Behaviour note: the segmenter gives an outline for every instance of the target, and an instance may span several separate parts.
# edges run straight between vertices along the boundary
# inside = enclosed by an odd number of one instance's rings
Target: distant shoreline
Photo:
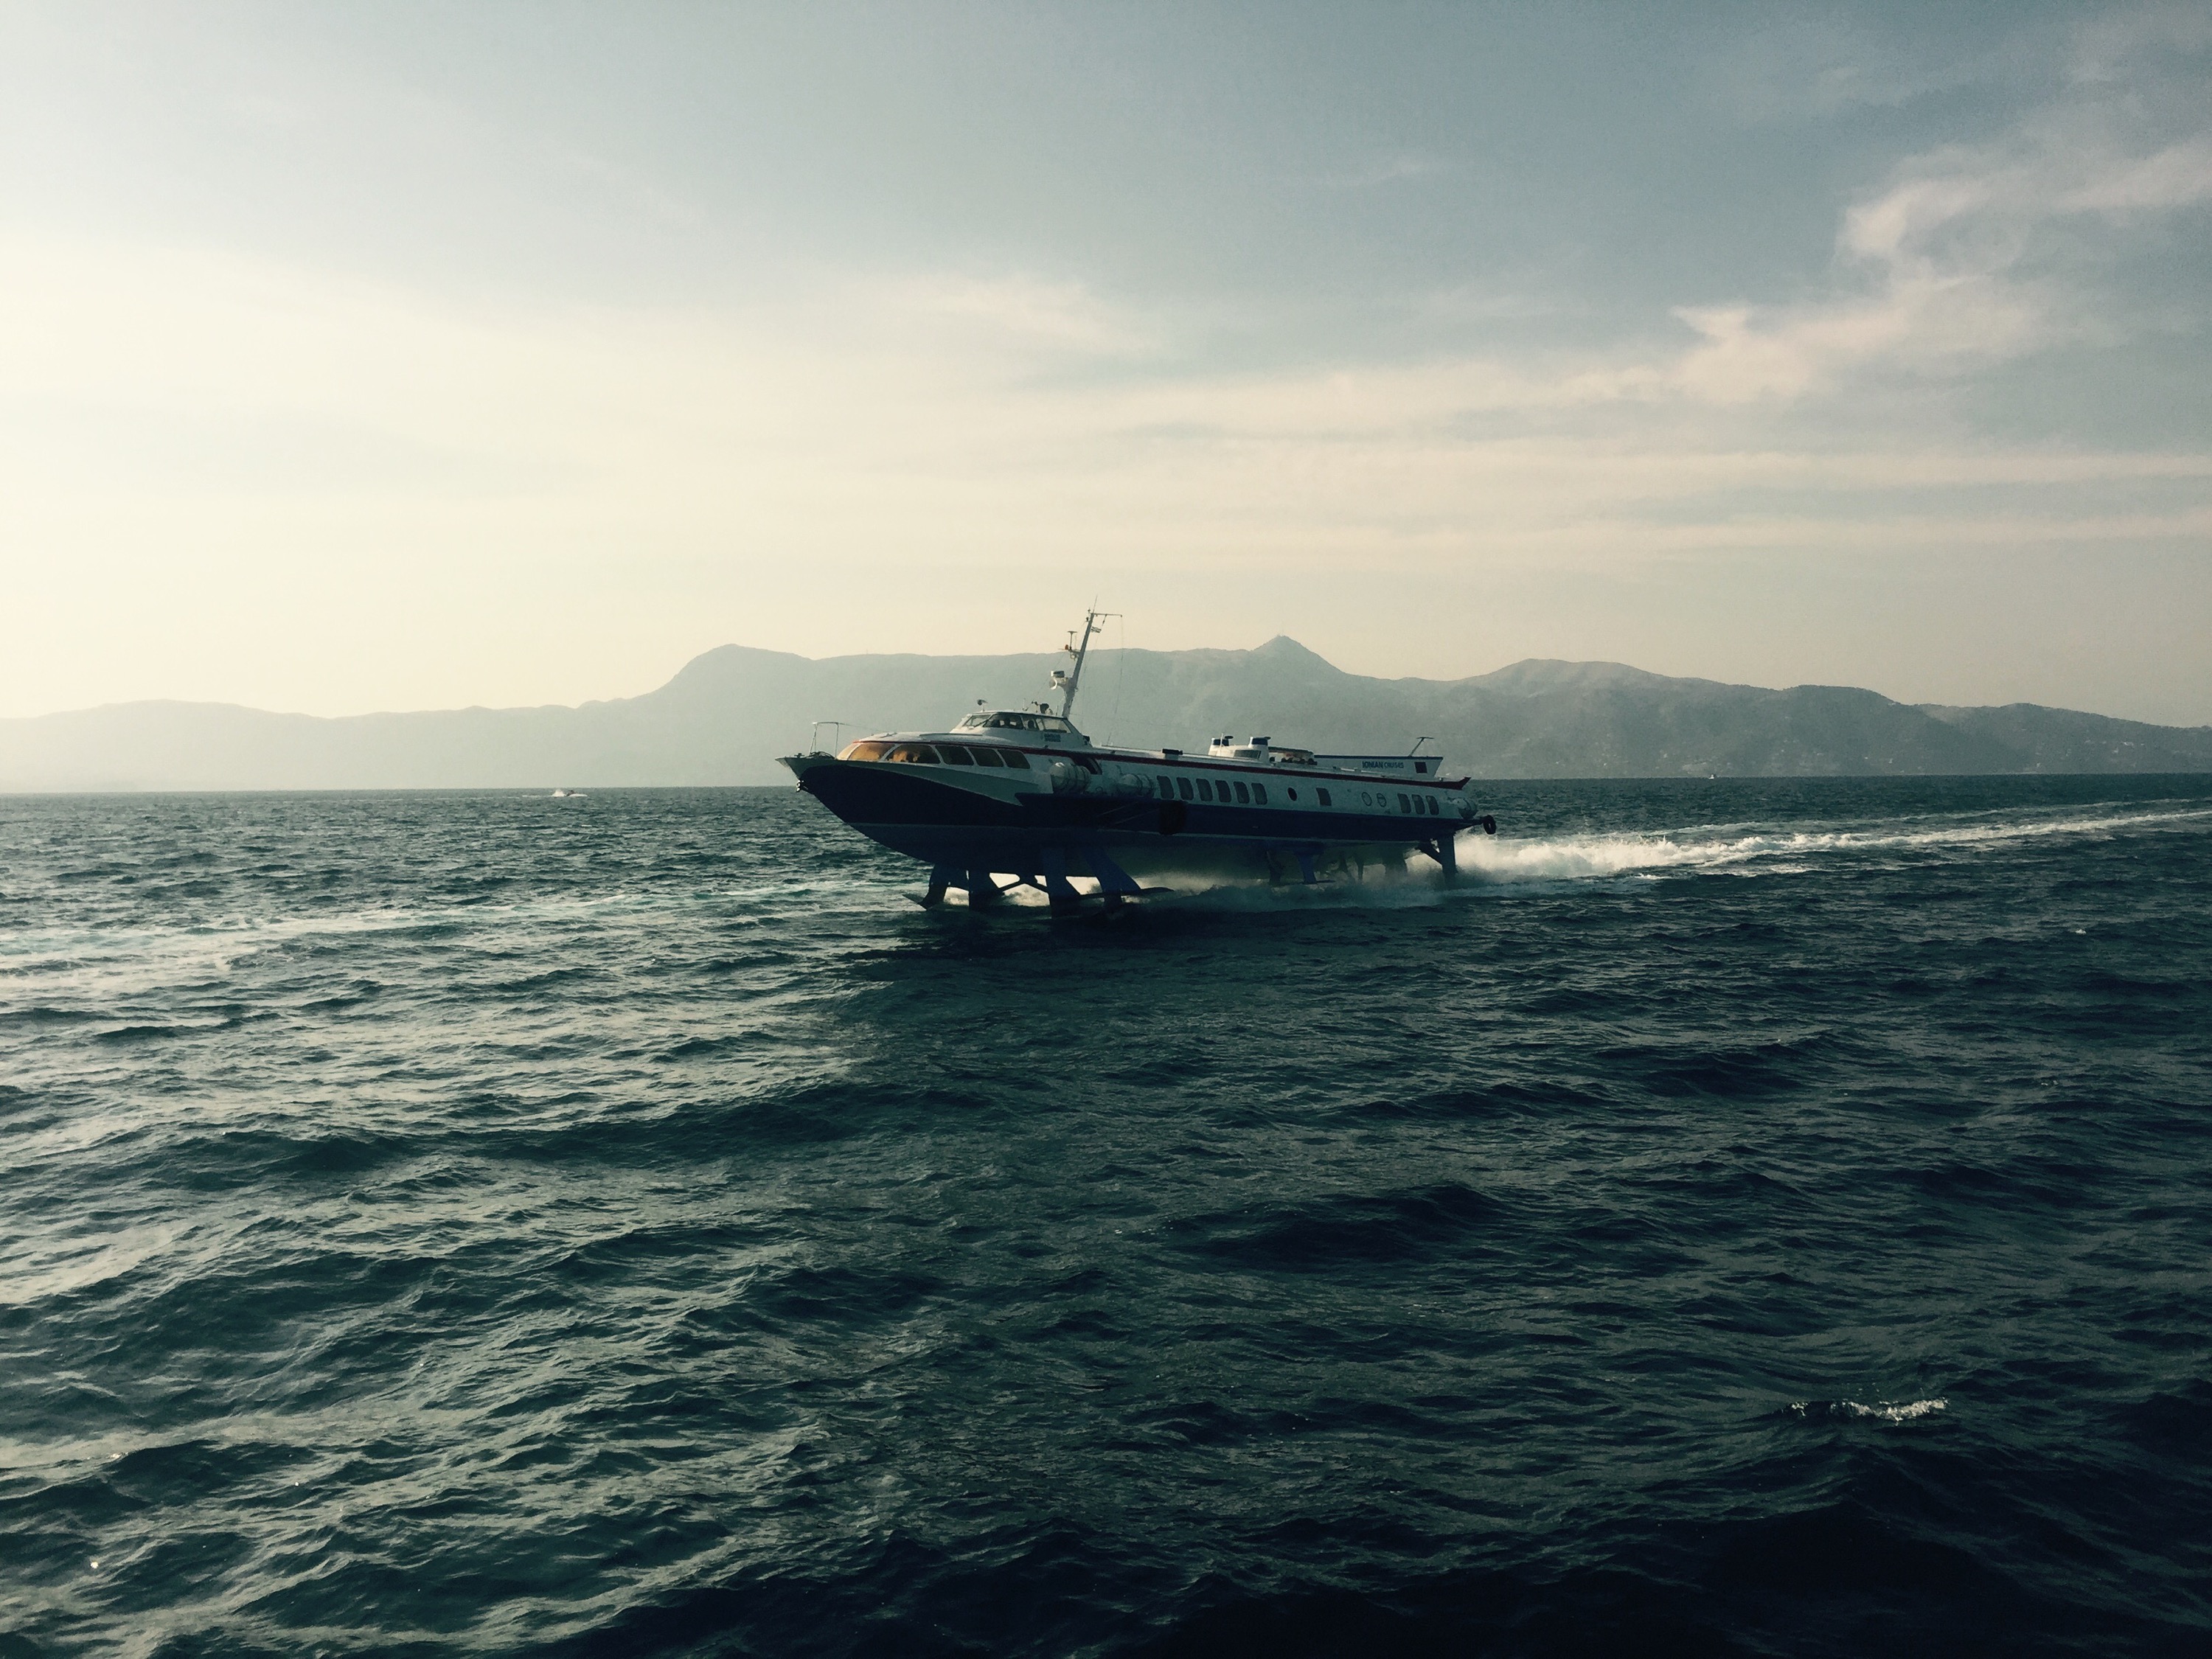
[[[1452,771],[1488,780],[2191,775],[2212,771],[2212,726],[2166,726],[2030,704],[1978,708],[1906,704],[1860,688],[1806,685],[1779,690],[1662,676],[1618,664],[1529,660],[1466,680],[1389,679],[1346,673],[1285,636],[1252,650],[1118,653],[1111,702],[1083,711],[1092,735],[1136,747],[1201,745],[1213,733],[1239,731],[1340,751],[1394,752],[1431,735]],[[653,693],[583,705],[325,717],[270,713],[232,705],[150,702],[0,720],[0,794],[744,787],[781,784],[775,757],[810,748],[817,720],[841,720],[844,734],[934,728],[980,699],[1005,707],[1042,695],[1056,658],[1042,653],[994,657],[859,656],[819,659],[732,646],[704,653]]]

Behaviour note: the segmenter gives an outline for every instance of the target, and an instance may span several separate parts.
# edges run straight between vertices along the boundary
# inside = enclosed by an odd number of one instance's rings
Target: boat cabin
[[[1064,717],[1042,711],[979,709],[964,718],[955,730],[967,732],[986,732],[1033,737],[1039,741],[1089,747],[1089,739]]]
[[[1267,736],[1255,736],[1243,742],[1231,734],[1212,739],[1207,753],[1209,758],[1347,772],[1371,777],[1431,780],[1441,777],[1443,767],[1443,757],[1416,752],[1401,756],[1322,754],[1302,748],[1273,745]]]

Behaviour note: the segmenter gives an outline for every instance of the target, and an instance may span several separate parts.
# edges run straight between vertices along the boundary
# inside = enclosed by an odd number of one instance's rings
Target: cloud
[[[1856,372],[1895,371],[1929,375],[2022,356],[2110,325],[2091,296],[2037,269],[2053,240],[2086,217],[2114,228],[2142,216],[2179,211],[2212,199],[2212,133],[2197,132],[2157,145],[2129,147],[2103,111],[2062,111],[2042,117],[1996,144],[1941,149],[1902,164],[1884,187],[1845,210],[1838,239],[1839,294],[1782,307],[1740,304],[1680,307],[1675,313],[1701,340],[1668,369],[1623,377],[1623,386],[1725,403],[1802,398]]]
[[[1681,354],[1583,374],[1580,383],[1593,392],[1723,405],[1789,404],[1840,391],[1864,376],[1951,376],[2085,338],[2115,339],[2127,321],[2105,276],[2120,247],[2114,233],[2212,201],[2212,127],[2203,110],[2204,53],[2212,48],[2212,12],[2172,6],[2116,11],[2075,24],[2061,54],[2061,91],[1987,143],[1942,145],[1908,159],[1842,213],[1828,292],[1795,301],[1684,304],[1673,313],[1698,337]],[[1800,16],[1746,43],[1741,83],[1774,91],[1790,108],[1828,109],[1823,89],[1853,102],[1887,87],[1898,98],[1995,72],[1996,61],[1922,67],[1890,62],[1877,76],[1859,72],[1887,49],[1835,20]]]
[[[2212,199],[2212,137],[2202,137],[2169,146],[2150,155],[2120,159],[2083,179],[2058,199],[2061,210],[2118,216],[2137,212],[2170,210]]]
[[[1101,385],[1036,372],[1056,360],[1081,362],[1128,326],[1072,286],[906,279],[738,309],[473,307],[295,266],[171,249],[14,239],[0,250],[8,277],[0,342],[9,539],[22,554],[55,561],[121,548],[182,560],[258,553],[281,566],[334,559],[548,560],[620,546],[658,557],[961,561],[1018,568],[1045,547],[1073,557],[1426,568],[1461,560],[1626,559],[1698,544],[1812,544],[1875,501],[1919,538],[1942,540],[1946,513],[1906,506],[1923,493],[2000,482],[2040,490],[2051,522],[2105,535],[2167,533],[2149,521],[2064,511],[2066,491],[2111,478],[2162,477],[2199,496],[2209,469],[2197,458],[1979,453],[1929,448],[1789,450],[1695,376],[1752,374],[1764,340],[1747,320],[1705,317],[1709,368],[1458,362],[1223,377],[1149,373]],[[1790,336],[1795,352],[1862,353],[1886,324],[1848,316]],[[1625,404],[1710,402],[1723,422],[1621,420]],[[1499,411],[1503,428],[1472,435],[1458,423],[1471,407]],[[1977,545],[1990,535],[1980,507],[1955,526]],[[1787,355],[1756,372],[1776,382],[1798,372]],[[957,326],[915,330],[915,318],[943,313]],[[1760,514],[1742,517],[1743,492],[1767,492]],[[340,455],[307,456],[291,430]],[[1805,497],[1778,517],[1774,491]],[[189,466],[165,461],[189,437]]]
[[[1731,410],[1798,404],[1844,394],[1864,380],[1954,377],[2078,340],[2114,338],[2123,320],[2095,284],[2095,269],[2112,252],[2112,232],[2212,201],[2212,131],[2155,135],[2130,131],[2130,111],[2100,96],[2044,110],[1990,144],[1942,147],[1902,161],[1882,184],[1842,210],[1826,293],[1783,304],[1742,300],[1677,306],[1670,314],[1695,337],[1691,345],[1285,373],[1220,382],[1184,381],[1152,389],[1161,427],[1254,433],[1418,431],[1468,415],[1517,411],[1534,416],[1615,404]],[[1537,314],[1543,307],[1473,295],[1473,310],[1497,317]],[[1447,317],[1465,302],[1447,295],[1425,308]]]
[[[1960,275],[1993,275],[2019,262],[2038,228],[2076,216],[2094,215],[2113,220],[2186,208],[2212,198],[2212,134],[2200,133],[2145,151],[2131,154],[2104,133],[2081,131],[2079,123],[2055,123],[2006,144],[1978,149],[1944,149],[1908,164],[1888,189],[1849,210],[1840,241],[1849,254],[1900,270],[1942,270]]]
[[[1701,337],[1701,343],[1681,356],[1659,380],[1666,390],[1692,399],[1727,404],[1799,398],[1831,384],[1840,374],[1873,363],[1905,364],[1923,372],[1951,362],[1996,359],[2027,348],[2038,337],[2041,317],[2032,301],[2015,292],[1992,293],[1988,284],[1954,276],[1893,279],[1870,298],[1798,307],[1760,310],[1749,306],[1680,308],[1675,314]]]

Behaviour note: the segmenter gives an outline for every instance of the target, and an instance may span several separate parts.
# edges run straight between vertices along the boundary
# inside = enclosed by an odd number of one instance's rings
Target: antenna
[[[1074,659],[1072,670],[1054,670],[1051,689],[1062,693],[1061,719],[1070,719],[1091,636],[1103,632],[1103,622],[1106,617],[1118,616],[1121,613],[1099,613],[1093,609],[1086,612],[1085,621],[1080,630],[1069,630],[1068,641],[1060,649]]]

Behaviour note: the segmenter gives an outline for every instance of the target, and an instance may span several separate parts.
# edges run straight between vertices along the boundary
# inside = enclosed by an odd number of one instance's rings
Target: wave
[[[1808,1419],[1853,1420],[1873,1420],[1898,1425],[1925,1418],[1948,1409],[1948,1400],[1936,1397],[1895,1403],[1867,1404],[1850,1400],[1796,1401],[1788,1408],[1791,1415]]]
[[[120,1000],[229,985],[256,959],[283,954],[313,954],[363,941],[408,944],[468,933],[492,933],[509,940],[529,933],[533,948],[569,933],[602,927],[628,928],[684,910],[726,911],[734,926],[776,920],[796,909],[820,915],[837,905],[862,909],[880,902],[876,884],[802,879],[773,887],[735,887],[723,894],[677,896],[626,890],[463,905],[375,904],[297,916],[243,913],[174,924],[120,927],[94,921],[19,931],[0,943],[0,1018],[81,1018],[84,1008],[110,1009]],[[576,964],[567,963],[545,972],[575,972]]]

